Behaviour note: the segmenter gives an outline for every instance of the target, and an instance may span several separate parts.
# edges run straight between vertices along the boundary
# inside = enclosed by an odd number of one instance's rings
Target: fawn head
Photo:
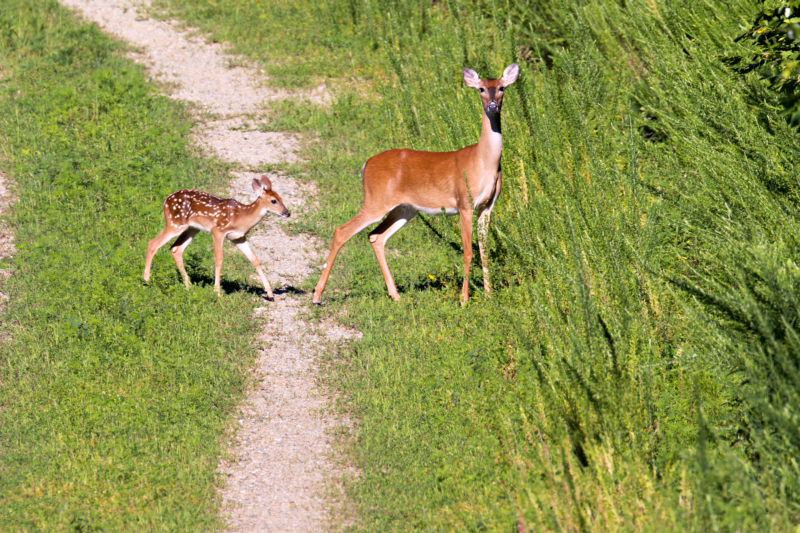
[[[259,196],[259,200],[264,208],[285,217],[290,217],[290,213],[284,205],[280,196],[272,190],[271,182],[267,175],[262,175],[260,179],[253,179],[252,184],[252,188]]]
[[[477,73],[473,70],[468,68],[463,68],[463,80],[467,86],[475,88],[479,90],[484,110],[488,114],[499,113],[501,109],[503,96],[505,88],[517,79],[519,72],[519,68],[517,64],[513,63],[505,69],[501,78],[497,79],[481,79]]]

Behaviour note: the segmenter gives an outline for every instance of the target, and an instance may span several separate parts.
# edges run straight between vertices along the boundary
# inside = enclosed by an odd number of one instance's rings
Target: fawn
[[[174,260],[183,277],[186,288],[190,287],[191,283],[183,265],[182,254],[200,230],[210,232],[213,238],[215,261],[215,292],[220,295],[220,273],[223,255],[223,240],[227,237],[253,264],[261,279],[269,299],[273,299],[274,295],[258,260],[246,241],[246,235],[270,210],[287,218],[291,215],[284,205],[280,196],[272,190],[272,184],[267,175],[262,175],[260,181],[255,178],[252,182],[252,189],[260,196],[252,203],[246,206],[233,199],[222,199],[201,191],[191,190],[180,190],[168,196],[162,204],[166,226],[159,236],[148,242],[143,279],[149,281],[152,261],[156,252],[171,239],[177,237],[170,249]]]

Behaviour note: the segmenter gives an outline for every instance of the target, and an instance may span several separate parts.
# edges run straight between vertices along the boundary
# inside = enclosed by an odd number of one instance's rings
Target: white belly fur
[[[493,207],[494,200],[493,195],[497,181],[495,175],[493,179],[486,180],[486,183],[478,195],[476,196],[473,208],[477,209],[480,206],[485,206],[489,208]],[[434,216],[442,214],[442,208],[435,209],[411,204],[409,207],[421,213]],[[445,215],[455,215],[460,213],[457,207],[449,207],[444,209]]]
[[[442,209],[435,209],[422,207],[414,205],[411,205],[412,208],[419,212],[429,215],[442,215]],[[445,208],[445,215],[454,215],[460,213],[456,207]]]
[[[197,222],[191,222],[190,221],[189,226],[203,231],[210,232],[210,228],[201,225],[196,223]]]
[[[491,207],[494,199],[493,194],[495,190],[497,182],[496,174],[493,179],[487,180],[487,182],[479,193],[474,199],[474,208],[477,208],[482,205]]]

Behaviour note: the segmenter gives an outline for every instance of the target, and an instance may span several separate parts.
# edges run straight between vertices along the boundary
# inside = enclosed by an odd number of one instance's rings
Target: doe
[[[399,296],[385,258],[384,249],[389,238],[420,212],[431,215],[445,214],[450,215],[459,214],[464,257],[464,278],[461,297],[465,303],[468,298],[468,279],[472,253],[472,222],[473,210],[478,212],[478,239],[485,291],[490,294],[491,288],[485,242],[491,211],[500,193],[502,140],[500,115],[504,89],[518,78],[519,66],[515,63],[507,67],[500,79],[481,79],[475,71],[465,68],[462,73],[465,85],[479,90],[483,108],[481,133],[478,143],[452,152],[432,152],[396,149],[383,152],[367,160],[361,170],[365,201],[356,216],[335,230],[332,246],[313,296],[313,303],[319,304],[338,251],[354,235],[385,217],[382,223],[368,235],[391,297],[399,301]]]
[[[288,218],[290,214],[279,195],[272,190],[271,182],[267,175],[262,175],[260,181],[256,179],[252,180],[252,189],[260,196],[252,203],[246,206],[233,199],[222,199],[201,191],[191,190],[180,190],[168,196],[162,204],[166,226],[162,233],[148,243],[145,263],[144,280],[149,282],[152,260],[158,249],[172,239],[177,237],[170,249],[174,260],[183,277],[186,288],[190,287],[190,280],[183,266],[182,255],[193,239],[201,230],[211,232],[213,239],[215,262],[215,291],[220,295],[220,273],[223,256],[223,242],[226,237],[251,261],[260,277],[269,298],[273,299],[274,295],[258,260],[246,241],[246,234],[270,211],[274,212]]]

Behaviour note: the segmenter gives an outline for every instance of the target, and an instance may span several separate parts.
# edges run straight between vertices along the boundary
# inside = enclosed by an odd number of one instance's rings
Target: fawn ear
[[[517,63],[513,63],[505,69],[503,74],[502,79],[505,85],[508,85],[512,83],[517,79],[519,72],[519,68]]]
[[[262,193],[263,187],[262,183],[258,180],[257,179],[253,179],[251,184],[253,189],[255,193],[260,194]]]
[[[272,188],[271,182],[269,178],[265,173],[261,177],[261,182],[266,190],[271,190]]]
[[[473,70],[465,67],[462,71],[463,79],[466,85],[470,87],[477,88],[480,86],[481,79],[477,73]]]

